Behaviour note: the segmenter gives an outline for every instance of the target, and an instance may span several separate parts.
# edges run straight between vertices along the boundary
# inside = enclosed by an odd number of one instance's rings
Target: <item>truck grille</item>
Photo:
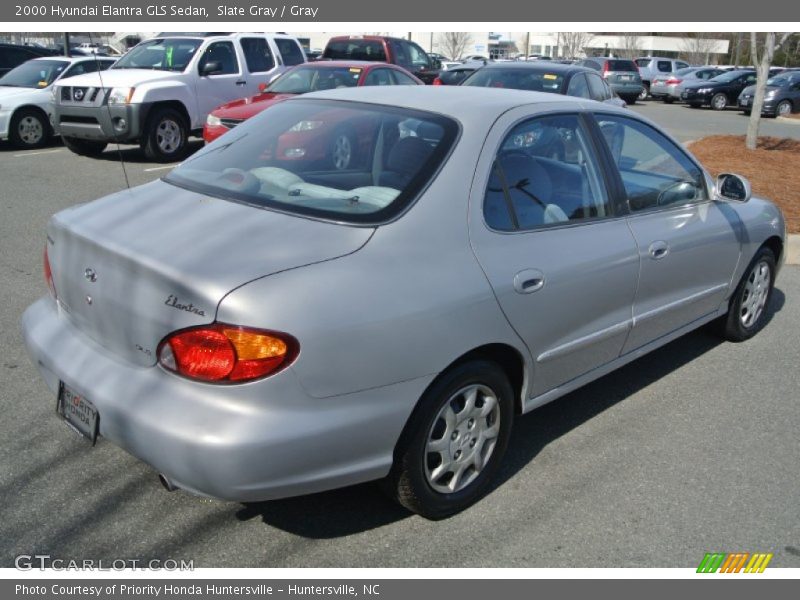
[[[101,88],[97,87],[91,87],[65,86],[60,88],[60,104],[64,105],[68,104],[71,105],[92,106],[99,105],[98,99],[102,101]]]

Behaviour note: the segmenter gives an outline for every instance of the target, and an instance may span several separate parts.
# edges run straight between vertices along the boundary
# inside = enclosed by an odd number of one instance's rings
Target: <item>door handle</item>
[[[517,273],[514,278],[514,282],[513,283],[515,291],[521,294],[528,294],[539,290],[544,286],[545,282],[544,274],[539,269],[527,269]]]
[[[238,80],[240,81],[236,81],[235,84],[238,86],[242,86],[247,84],[246,80]]]
[[[654,260],[659,260],[667,256],[669,252],[669,246],[667,242],[663,241],[655,241],[649,246],[648,251],[650,257]]]

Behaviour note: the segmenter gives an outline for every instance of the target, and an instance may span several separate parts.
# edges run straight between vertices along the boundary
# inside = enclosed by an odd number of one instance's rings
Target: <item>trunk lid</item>
[[[62,211],[53,217],[48,226],[48,253],[59,302],[65,315],[83,333],[119,357],[143,366],[155,365],[157,344],[168,334],[179,329],[214,322],[218,302],[233,289],[256,278],[349,254],[366,244],[374,229],[343,226],[287,215],[205,196],[159,181]]]

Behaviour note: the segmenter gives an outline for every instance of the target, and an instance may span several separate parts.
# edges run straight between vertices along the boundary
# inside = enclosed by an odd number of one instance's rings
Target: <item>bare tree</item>
[[[757,146],[757,141],[761,115],[766,88],[766,84],[769,74],[769,68],[775,53],[789,39],[793,32],[787,32],[780,34],[780,40],[776,43],[776,32],[766,32],[759,45],[758,33],[751,32],[751,59],[756,68],[757,75],[756,88],[746,136],[746,147],[751,150],[755,150]]]
[[[563,55],[567,58],[576,58],[585,53],[585,48],[591,43],[595,36],[591,33],[585,32],[563,32],[559,34],[560,44],[564,51]]]
[[[633,59],[639,56],[642,51],[642,37],[637,33],[627,33],[620,36],[622,46],[619,54],[621,58]]]
[[[465,53],[468,47],[473,41],[472,35],[467,32],[446,32],[439,35],[439,45],[445,55],[455,60],[460,59]]]
[[[681,40],[679,48],[682,55],[691,65],[702,65],[709,64],[710,54],[716,49],[716,40],[710,37],[710,34],[693,33],[695,34],[689,34]]]

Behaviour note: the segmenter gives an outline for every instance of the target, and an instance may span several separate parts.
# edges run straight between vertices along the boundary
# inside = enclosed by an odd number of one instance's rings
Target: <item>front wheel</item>
[[[714,95],[711,101],[711,107],[715,110],[723,110],[727,108],[728,102],[727,96],[722,93]]]
[[[385,482],[388,492],[403,506],[429,519],[440,519],[464,510],[479,499],[496,474],[508,444],[513,418],[513,390],[505,373],[496,363],[484,360],[474,360],[459,365],[444,373],[423,396],[407,424],[396,449],[394,466]]]
[[[170,162],[182,159],[186,153],[188,137],[188,127],[182,114],[172,108],[163,108],[155,110],[147,122],[141,146],[146,157],[155,162]]]
[[[774,285],[776,262],[775,256],[771,250],[764,247],[759,250],[749,265],[730,301],[728,313],[724,319],[723,326],[723,336],[730,341],[739,342],[751,338],[766,325],[768,308]]]
[[[52,133],[46,115],[35,109],[23,109],[14,114],[11,120],[8,133],[10,142],[16,147],[22,149],[34,149],[43,147],[47,142]]]

